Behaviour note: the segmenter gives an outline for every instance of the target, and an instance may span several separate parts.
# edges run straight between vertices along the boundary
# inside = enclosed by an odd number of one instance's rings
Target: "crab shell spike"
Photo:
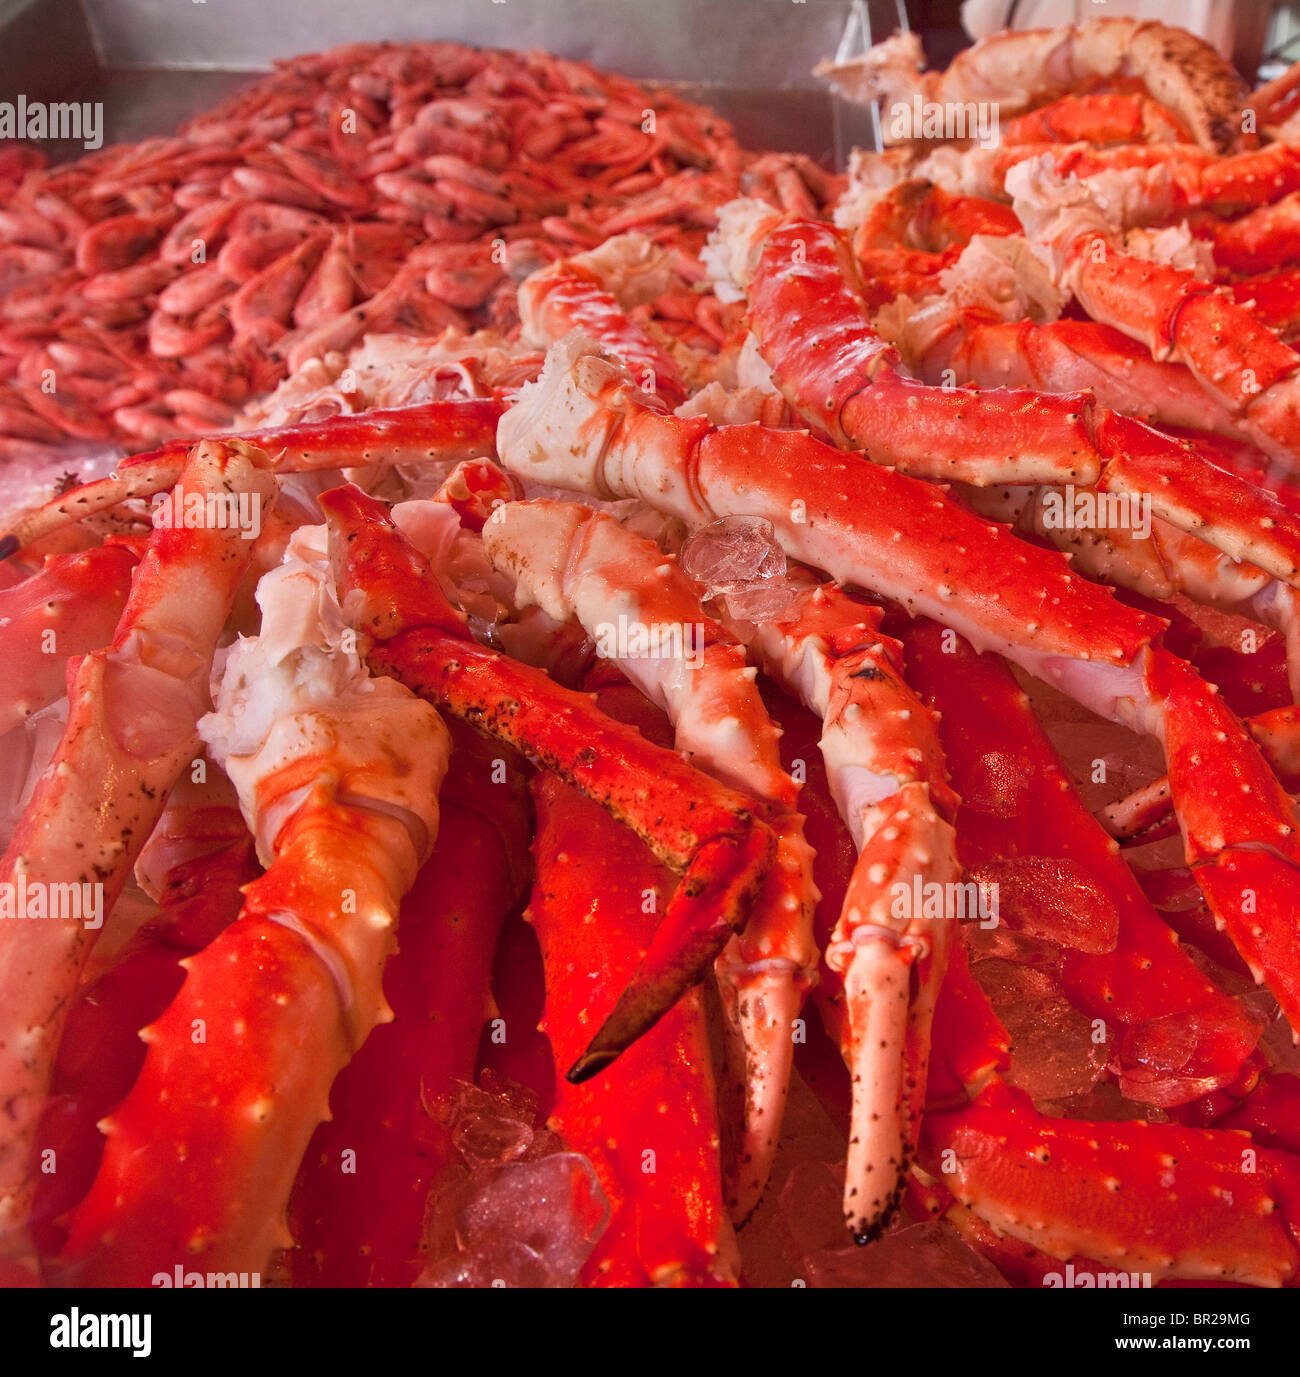
[[[384,506],[352,486],[322,496],[345,616],[361,599],[367,621],[390,636],[371,645],[367,660],[376,674],[391,674],[437,705],[536,759],[593,798],[632,829],[683,878],[630,985],[569,1075],[574,1081],[591,1078],[660,1018],[703,975],[729,937],[745,921],[771,864],[776,845],[771,830],[753,816],[752,801],[695,770],[674,753],[652,745],[636,732],[601,715],[589,696],[562,688],[543,673],[446,631],[443,602],[420,588],[433,580],[424,561],[388,521]],[[409,592],[414,611],[400,604]],[[396,571],[391,587],[384,582],[389,570]]]

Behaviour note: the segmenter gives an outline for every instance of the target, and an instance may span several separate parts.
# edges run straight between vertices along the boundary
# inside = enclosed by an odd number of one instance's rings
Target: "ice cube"
[[[1063,999],[1034,1001],[998,1011],[1012,1041],[1009,1080],[1037,1101],[1087,1092],[1102,1075],[1110,1055],[1106,1043],[1094,1041],[1093,1022]]]
[[[785,555],[777,541],[771,523],[763,518],[733,515],[722,518],[699,529],[684,542],[679,555],[679,566],[688,576],[704,586],[708,597],[723,593],[741,592],[749,585],[780,577],[786,570]]]
[[[1053,969],[1060,961],[1060,948],[1058,944],[1037,936],[1013,930],[1000,923],[995,927],[986,928],[976,922],[963,925],[962,933],[971,965],[985,960],[998,959],[1012,963]]]
[[[509,1233],[495,1232],[477,1239],[468,1251],[451,1254],[425,1269],[415,1284],[419,1287],[434,1289],[465,1288],[511,1288],[552,1289],[573,1284],[556,1279],[537,1253]]]
[[[425,1240],[430,1260],[417,1284],[426,1287],[494,1287],[565,1288],[575,1286],[581,1269],[609,1221],[609,1203],[588,1160],[579,1154],[554,1150],[548,1154],[495,1167],[462,1168],[441,1184],[425,1223]]]
[[[609,1203],[588,1160],[580,1154],[564,1152],[506,1166],[475,1196],[461,1217],[470,1252],[478,1252],[502,1239],[512,1239],[525,1247],[552,1280],[547,1285],[565,1287],[574,1285],[581,1269],[609,1219]]]
[[[467,1164],[476,1167],[498,1166],[525,1155],[532,1141],[533,1126],[492,1104],[480,1110],[464,1112],[457,1116],[451,1131],[452,1142]]]

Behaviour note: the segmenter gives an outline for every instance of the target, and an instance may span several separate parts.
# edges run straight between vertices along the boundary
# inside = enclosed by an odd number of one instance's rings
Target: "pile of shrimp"
[[[715,349],[724,332],[711,297],[705,307],[697,253],[722,204],[740,192],[778,189],[783,202],[818,209],[834,198],[836,180],[803,158],[760,158],[741,150],[724,120],[675,96],[550,54],[476,49],[451,43],[359,44],[281,62],[274,71],[170,136],[110,148],[53,169],[22,145],[0,151],[0,459],[33,459],[57,445],[136,447],[224,428],[248,400],[268,392],[305,360],[349,347],[374,330],[422,337],[489,326],[507,333],[516,327],[515,286],[535,268],[635,228],[678,251],[681,288],[647,309],[670,333]]]

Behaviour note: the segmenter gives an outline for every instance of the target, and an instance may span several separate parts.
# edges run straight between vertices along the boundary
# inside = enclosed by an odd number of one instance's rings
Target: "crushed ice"
[[[560,1137],[537,1125],[537,1106],[529,1093],[486,1070],[481,1088],[461,1082],[448,1103],[432,1108],[448,1122],[452,1142],[460,1158],[452,1181],[437,1192],[425,1227],[429,1261],[416,1285],[427,1288],[516,1287],[556,1289],[575,1286],[582,1268],[609,1220],[609,1204],[586,1157],[566,1150]]]

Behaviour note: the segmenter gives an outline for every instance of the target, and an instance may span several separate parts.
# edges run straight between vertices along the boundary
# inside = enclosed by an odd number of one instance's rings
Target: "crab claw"
[[[459,616],[443,597],[426,562],[391,522],[383,505],[350,485],[322,495],[342,609],[374,637],[366,658],[373,672],[394,676],[422,697],[529,756],[595,800],[640,836],[682,879],[633,978],[587,1050],[568,1074],[576,1082],[592,1077],[649,1028],[700,979],[731,936],[744,923],[772,863],[776,843],[771,830],[754,816],[751,800],[694,769],[673,752],[651,744],[635,730],[605,717],[587,696],[561,687],[542,672],[467,640]]]

